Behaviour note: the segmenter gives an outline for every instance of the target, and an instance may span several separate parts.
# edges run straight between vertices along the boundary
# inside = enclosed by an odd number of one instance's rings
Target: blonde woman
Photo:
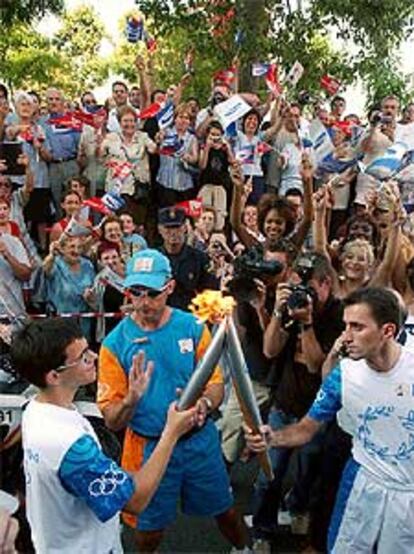
[[[391,226],[383,258],[380,263],[375,258],[373,247],[369,242],[363,239],[355,239],[344,244],[339,255],[339,269],[335,273],[334,293],[338,298],[343,298],[356,289],[366,286],[390,286],[393,269],[401,240],[401,207],[399,198],[390,192],[389,198],[393,222]],[[331,258],[327,240],[327,218],[331,203],[331,193],[329,185],[318,190],[313,197],[315,218],[314,225],[315,250]]]

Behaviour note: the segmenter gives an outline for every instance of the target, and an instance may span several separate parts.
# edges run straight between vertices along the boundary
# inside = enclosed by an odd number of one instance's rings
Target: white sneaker
[[[230,554],[238,554],[236,553],[243,554],[252,554],[255,552],[247,546],[242,549],[238,549],[234,547],[231,549]]]
[[[253,544],[252,548],[252,552],[255,554],[271,554],[271,545],[269,541],[262,539],[256,539]]]
[[[292,517],[291,513],[287,510],[279,510],[278,515],[278,525],[281,526],[291,526],[292,522]]]
[[[243,519],[247,527],[250,528],[253,526],[253,516],[251,515],[245,515]]]

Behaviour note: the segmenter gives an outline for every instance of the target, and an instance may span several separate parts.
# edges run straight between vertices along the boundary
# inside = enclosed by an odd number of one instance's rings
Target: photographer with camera
[[[396,118],[398,111],[398,101],[393,97],[385,97],[382,102],[380,110],[375,109],[370,112],[369,117],[370,126],[361,138],[358,148],[364,155],[362,162],[365,166],[369,166],[373,161],[384,155],[387,150],[393,145],[396,139]],[[378,184],[375,178],[367,173],[361,172],[357,175],[356,194],[355,203],[366,205],[365,198],[368,193],[377,189]]]
[[[286,281],[290,276],[292,264],[297,252],[295,246],[286,239],[280,239],[263,247],[253,247],[244,254],[236,259],[234,265],[235,277],[228,283],[228,288],[237,301],[236,318],[243,351],[258,404],[261,409],[268,407],[273,378],[275,372],[273,360],[269,360],[263,353],[263,341],[264,333],[271,319],[271,315],[275,300],[275,293],[278,283]],[[241,427],[243,419],[234,389],[232,389],[221,423],[222,437],[222,448],[225,459],[229,465],[237,460],[244,444]]]
[[[332,294],[333,276],[329,260],[323,255],[312,252],[297,259],[293,269],[296,274],[295,279],[279,282],[277,286],[274,308],[270,321],[264,333],[263,350],[266,357],[273,360],[278,371],[278,381],[268,422],[274,428],[279,429],[299,419],[307,412],[315,397],[321,382],[321,368],[324,360],[332,345],[341,332],[343,326],[341,303]],[[261,472],[257,483],[255,499],[254,527],[258,537],[266,538],[267,533],[275,531],[278,508],[281,498],[282,483],[293,449],[279,448],[272,448],[270,452],[275,478],[270,484]],[[299,452],[298,474],[295,483],[286,500],[286,506],[292,514],[298,515],[298,523],[308,506],[310,488],[316,478],[323,435],[323,429],[308,445]]]

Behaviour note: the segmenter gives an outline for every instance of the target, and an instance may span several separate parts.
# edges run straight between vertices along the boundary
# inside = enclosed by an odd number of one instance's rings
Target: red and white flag
[[[322,77],[320,81],[320,85],[329,95],[333,95],[337,94],[341,86],[341,82],[337,79],[327,74]]]
[[[267,71],[265,78],[266,83],[268,88],[275,96],[279,96],[282,92],[282,87],[279,81],[278,72],[278,67],[276,63],[271,63]]]
[[[182,208],[188,217],[197,218],[201,216],[203,207],[201,198],[197,198],[195,199],[181,202],[176,204],[176,207]]]
[[[236,68],[234,67],[230,67],[230,68],[218,71],[213,75],[213,80],[216,84],[218,82],[223,83],[229,87],[231,87],[233,84],[236,77]]]
[[[131,173],[133,167],[132,163],[127,161],[123,162],[118,161],[114,160],[111,160],[106,163],[106,167],[112,169],[112,176],[121,180],[126,179]]]
[[[261,141],[257,143],[256,148],[256,153],[260,155],[263,155],[269,152],[274,150],[274,148],[267,143],[262,141]]]
[[[158,112],[159,112],[161,108],[161,104],[154,102],[154,103],[140,111],[139,118],[142,119],[148,119],[156,116]]]
[[[104,215],[109,215],[113,213],[105,204],[100,197],[94,197],[84,200],[83,205],[86,206],[90,207],[93,211],[95,211]]]

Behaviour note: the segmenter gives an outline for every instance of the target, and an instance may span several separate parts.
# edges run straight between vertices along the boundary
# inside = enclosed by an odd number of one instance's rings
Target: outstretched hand
[[[151,361],[145,362],[145,353],[141,349],[133,358],[132,366],[129,373],[128,380],[128,391],[126,399],[127,404],[135,405],[145,393],[149,384],[154,367],[154,363]]]

